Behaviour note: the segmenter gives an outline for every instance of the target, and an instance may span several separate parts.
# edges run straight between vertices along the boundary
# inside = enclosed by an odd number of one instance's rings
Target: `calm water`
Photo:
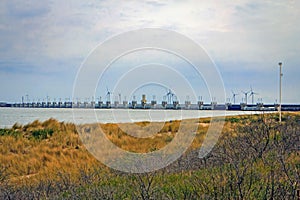
[[[78,109],[34,108],[0,108],[0,128],[7,128],[11,127],[14,123],[26,124],[36,120],[44,121],[50,118],[54,118],[60,121],[71,122],[76,124],[93,123],[97,122],[104,123],[130,122],[145,121],[166,121],[178,119],[199,118],[216,116],[231,115],[249,114],[260,113],[256,111],[209,111],[187,110],[137,110],[127,109],[129,110],[121,109],[103,109],[99,110],[87,109]]]

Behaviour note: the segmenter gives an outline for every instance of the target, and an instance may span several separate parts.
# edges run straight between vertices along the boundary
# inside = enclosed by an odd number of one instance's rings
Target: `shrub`
[[[236,117],[229,117],[231,118],[226,118],[225,122],[226,121],[229,121],[231,123],[236,123],[240,122],[240,118]]]
[[[5,129],[0,129],[0,136],[10,136],[17,137],[21,135],[21,132],[17,131],[19,130]]]
[[[47,138],[52,136],[54,131],[51,129],[39,129],[41,130],[36,130],[32,131],[32,135],[35,139],[39,139],[44,140],[42,139],[47,139]]]

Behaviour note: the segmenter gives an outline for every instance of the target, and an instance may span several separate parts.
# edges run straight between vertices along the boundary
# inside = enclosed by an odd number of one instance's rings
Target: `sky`
[[[300,103],[300,91],[297,86],[300,85],[300,28],[298,20],[300,19],[300,1],[294,0],[267,0],[263,1],[251,0],[223,1],[219,0],[211,1],[205,0],[183,1],[175,0],[159,1],[155,0],[137,1],[130,0],[126,1],[103,0],[85,1],[78,0],[68,1],[48,0],[42,1],[2,0],[0,4],[0,101],[13,102],[20,102],[22,97],[27,95],[30,101],[44,100],[47,96],[53,100],[72,98],[74,83],[81,65],[96,47],[113,36],[129,31],[145,28],[158,28],[177,32],[189,38],[202,47],[216,66],[223,81],[227,98],[232,98],[232,91],[240,94],[236,97],[238,102],[242,101],[242,91],[249,91],[251,86],[256,94],[255,101],[261,97],[265,103],[273,103],[278,100],[279,72],[278,62],[283,62],[283,103]],[[106,87],[112,88],[109,78],[118,76],[110,73],[105,83],[100,83],[98,96],[106,97]],[[182,72],[188,80],[193,77],[193,72],[183,68]],[[116,64],[111,72],[117,71],[120,66]],[[205,97],[208,102],[212,97]]]

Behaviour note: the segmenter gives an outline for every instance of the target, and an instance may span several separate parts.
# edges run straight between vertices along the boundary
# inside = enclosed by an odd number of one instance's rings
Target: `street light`
[[[282,96],[282,75],[283,77],[282,70],[282,62],[277,63],[279,64],[279,69],[280,75],[279,73],[280,78],[279,85],[279,111],[278,109],[279,113],[279,122],[283,121],[282,120],[281,118],[282,118],[281,114],[281,110]]]

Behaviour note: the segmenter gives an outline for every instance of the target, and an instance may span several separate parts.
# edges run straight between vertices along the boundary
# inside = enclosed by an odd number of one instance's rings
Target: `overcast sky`
[[[228,98],[232,96],[231,90],[240,93],[247,90],[252,86],[255,92],[260,93],[254,98],[263,98],[264,102],[274,103],[278,96],[278,62],[283,61],[283,102],[288,103],[300,103],[299,77],[300,73],[300,0],[264,0],[210,1],[206,0],[192,1],[157,1],[153,0],[143,1],[83,1],[79,0],[67,1],[44,1],[2,0],[0,6],[0,101],[21,101],[21,97],[27,94],[31,100],[43,99],[48,95],[53,99],[72,97],[73,84],[80,65],[93,49],[102,42],[115,35],[127,31],[143,28],[160,28],[168,30],[172,30],[187,36],[202,46],[216,65],[222,77]],[[236,99],[241,102],[242,93]],[[100,95],[106,95],[104,90]]]

